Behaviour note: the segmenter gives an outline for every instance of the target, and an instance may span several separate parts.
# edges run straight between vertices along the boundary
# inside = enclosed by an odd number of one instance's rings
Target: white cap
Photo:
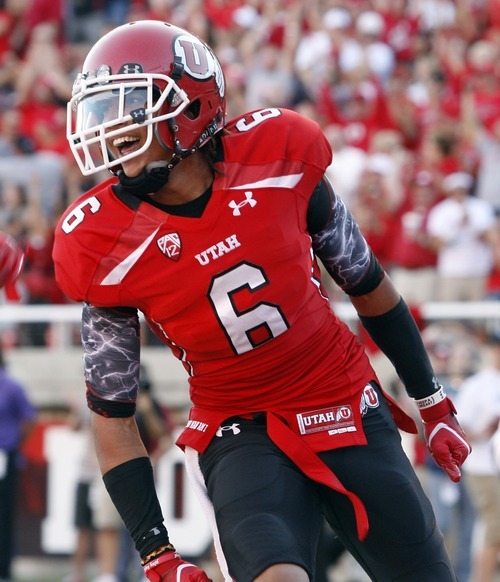
[[[258,12],[253,6],[247,5],[243,5],[234,11],[233,16],[233,22],[237,25],[243,28],[251,28],[257,26],[260,22],[260,17]]]
[[[351,25],[352,21],[352,17],[348,10],[341,8],[332,8],[325,12],[322,20],[323,26],[327,29],[343,29],[347,28]]]
[[[472,175],[468,173],[464,172],[456,172],[446,176],[442,182],[442,189],[446,192],[450,192],[457,189],[461,189],[469,191],[473,184],[474,180]]]
[[[390,155],[382,153],[376,153],[371,155],[367,158],[366,165],[366,170],[376,173],[383,176],[388,175],[394,170],[394,161]]]
[[[367,11],[360,14],[357,19],[356,24],[356,29],[358,33],[364,34],[375,35],[379,36],[383,32],[385,27],[385,23],[383,18],[378,12],[372,11]]]

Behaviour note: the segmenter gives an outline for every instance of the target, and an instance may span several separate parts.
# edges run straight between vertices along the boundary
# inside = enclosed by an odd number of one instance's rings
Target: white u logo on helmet
[[[174,48],[174,52],[175,56],[180,58],[184,66],[186,73],[195,78],[200,80],[207,79],[214,76],[221,95],[222,97],[225,91],[223,74],[219,62],[210,49],[196,38],[190,35],[180,35],[175,39]]]

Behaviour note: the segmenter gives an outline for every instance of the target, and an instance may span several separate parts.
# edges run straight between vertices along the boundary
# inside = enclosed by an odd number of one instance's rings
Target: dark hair
[[[221,170],[216,166],[216,162],[221,161],[223,154],[221,141],[221,137],[225,135],[230,135],[230,131],[224,128],[223,130],[216,135],[210,140],[199,150],[203,155],[210,166],[214,173],[221,174]]]

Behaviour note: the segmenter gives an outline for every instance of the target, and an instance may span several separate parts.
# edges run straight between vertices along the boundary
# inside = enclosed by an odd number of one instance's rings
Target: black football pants
[[[308,479],[267,436],[264,417],[250,420],[233,417],[227,422],[228,428],[237,423],[237,431],[228,429],[221,431],[222,437],[215,437],[205,452],[200,457],[200,465],[215,512],[219,536],[230,573],[236,582],[250,582],[272,564],[287,563],[300,565],[314,582],[317,541],[325,517],[341,541],[373,580],[379,582],[457,582],[444,545],[443,537],[437,526],[432,508],[409,461],[402,448],[400,435],[381,396],[381,406],[368,411],[363,422],[368,441],[367,446],[353,446],[320,453],[320,457],[335,473],[345,487],[358,495],[365,505],[369,517],[370,531],[363,543],[358,540],[353,509],[348,497]]]

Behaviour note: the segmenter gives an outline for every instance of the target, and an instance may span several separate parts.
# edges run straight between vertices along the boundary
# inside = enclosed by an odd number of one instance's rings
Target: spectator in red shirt
[[[385,181],[385,173],[383,168],[376,166],[370,167],[369,162],[361,177],[354,201],[351,210],[356,219],[365,238],[383,266],[388,267],[391,257],[391,244],[394,218],[391,209],[389,195]]]
[[[419,17],[411,12],[408,0],[386,0],[377,4],[377,9],[384,19],[385,25],[384,33],[382,38],[393,50],[396,61],[400,62],[411,63],[414,58],[416,50],[417,38],[419,27]]]
[[[41,26],[48,26],[54,28],[56,41],[58,46],[62,47],[64,40],[64,6],[65,2],[62,0],[26,0],[24,10],[20,9],[18,13],[19,17],[13,37],[15,47],[21,56],[23,56],[37,30]]]
[[[360,74],[357,72],[349,75],[344,74],[334,82],[325,82],[320,88],[317,102],[319,111],[326,124],[340,124],[344,129],[345,135],[349,145],[363,149],[368,150],[372,135],[381,129],[392,129],[394,125],[390,118],[384,95],[376,82],[369,77],[360,78]]]
[[[243,0],[205,0],[203,3],[203,9],[206,17],[210,24],[211,28],[216,30],[220,29],[225,30],[231,29],[234,25],[234,21],[233,17],[236,10],[244,4]]]
[[[433,179],[432,174],[426,171],[421,171],[416,173],[409,186],[408,197],[406,202],[401,208],[396,217],[391,242],[391,276],[403,291],[409,303],[419,304],[423,302],[435,300],[436,272],[436,252],[431,246],[431,239],[426,230],[426,223],[429,211],[439,198],[438,190]]]

